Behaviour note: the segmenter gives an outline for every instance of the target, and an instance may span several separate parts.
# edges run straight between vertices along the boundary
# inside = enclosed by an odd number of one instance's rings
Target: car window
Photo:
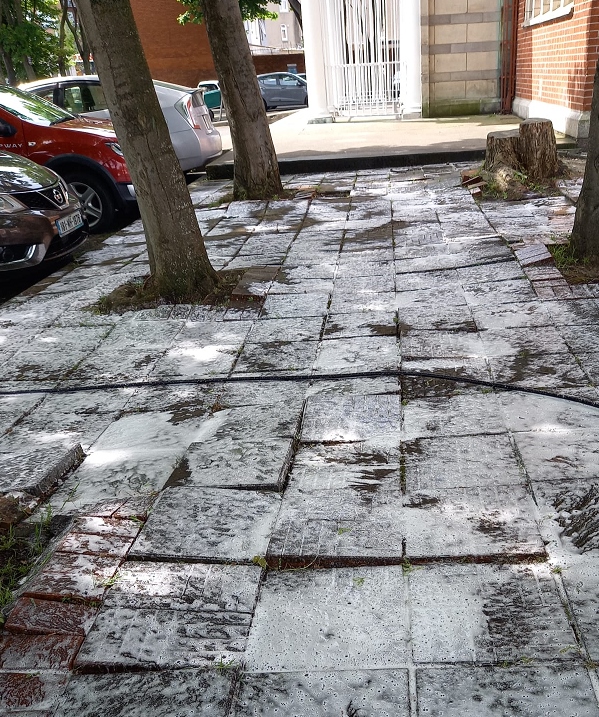
[[[290,75],[280,77],[280,81],[281,85],[285,87],[295,87],[302,86],[302,84],[297,78]]]
[[[65,109],[76,114],[107,109],[107,105],[101,85],[83,83],[80,85],[72,85],[64,88],[64,103]]]
[[[259,79],[262,84],[267,87],[273,87],[277,86],[278,82],[278,78],[273,75],[269,75],[271,76],[264,76],[260,78]]]
[[[199,86],[207,91],[215,91],[219,89],[217,85],[215,84],[206,83],[202,83]]]
[[[53,102],[54,96],[54,87],[42,90],[36,90],[35,93],[37,96],[41,97],[47,101],[52,102]]]
[[[13,114],[23,120],[32,122],[39,125],[46,126],[66,120],[73,119],[73,115],[59,107],[33,94],[9,87],[3,86],[0,90],[0,107]]]

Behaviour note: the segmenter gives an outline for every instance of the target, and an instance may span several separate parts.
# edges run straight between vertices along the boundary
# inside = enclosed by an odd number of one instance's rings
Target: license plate
[[[60,236],[63,236],[83,226],[83,218],[81,212],[78,210],[67,216],[56,220],[56,225]]]

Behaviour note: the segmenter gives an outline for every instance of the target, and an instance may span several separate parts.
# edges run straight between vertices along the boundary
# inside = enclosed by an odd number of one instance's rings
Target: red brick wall
[[[149,66],[153,78],[194,87],[202,79],[216,79],[216,74],[204,25],[189,24],[182,27],[177,21],[177,17],[182,14],[184,7],[176,0],[131,0],[133,12]]]
[[[519,9],[516,96],[529,100],[536,100],[567,107],[577,111],[589,111],[591,103],[593,79],[599,53],[599,0],[576,0],[572,16],[523,28],[525,0],[520,0]]]

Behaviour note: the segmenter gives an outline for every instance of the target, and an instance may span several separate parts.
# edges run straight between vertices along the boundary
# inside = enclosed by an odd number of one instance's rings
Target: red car
[[[19,154],[54,170],[69,184],[78,196],[86,216],[90,231],[98,233],[111,229],[115,224],[118,212],[126,213],[128,209],[136,207],[135,193],[127,167],[111,122],[78,117],[32,94],[6,86],[0,86],[0,149]]]

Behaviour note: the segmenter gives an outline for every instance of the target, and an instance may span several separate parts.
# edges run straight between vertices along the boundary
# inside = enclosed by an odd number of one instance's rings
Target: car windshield
[[[35,95],[14,88],[3,86],[0,90],[0,107],[20,118],[20,119],[44,126],[48,126],[73,119],[73,115],[53,104]]]

